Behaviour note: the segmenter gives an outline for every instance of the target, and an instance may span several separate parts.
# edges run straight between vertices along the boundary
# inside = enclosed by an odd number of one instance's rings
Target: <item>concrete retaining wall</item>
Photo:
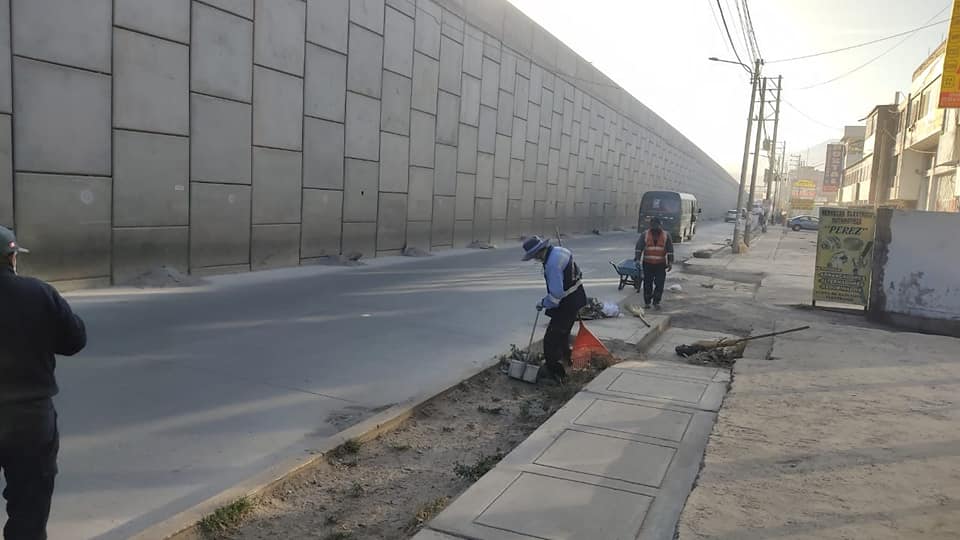
[[[953,213],[925,212],[921,211],[882,209],[878,213],[877,238],[869,312],[872,319],[887,322],[912,329],[960,336],[960,288],[957,277],[960,266],[960,238],[956,235],[960,227],[960,215]]]
[[[290,266],[314,258],[359,250],[367,256],[397,253],[405,246],[434,249],[466,246],[472,240],[500,242],[559,227],[570,232],[634,225],[641,193],[665,187],[694,193],[703,201],[705,217],[718,217],[734,203],[736,183],[689,140],[504,0],[0,0],[0,223],[16,228],[23,244],[35,249],[22,263],[25,272],[72,287],[124,282],[162,264],[201,273]]]

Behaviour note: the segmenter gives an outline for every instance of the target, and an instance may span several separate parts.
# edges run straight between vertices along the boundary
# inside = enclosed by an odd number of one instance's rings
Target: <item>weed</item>
[[[468,465],[458,462],[454,466],[454,473],[459,477],[466,480],[475,481],[479,479],[503,459],[504,455],[498,451],[497,453],[490,455],[481,454],[474,465]]]
[[[503,407],[488,407],[481,405],[478,406],[478,411],[482,413],[496,416],[497,415],[501,415],[503,411]]]
[[[354,498],[361,498],[365,493],[365,489],[361,483],[354,481],[349,491],[349,495]]]
[[[216,538],[237,525],[253,510],[254,505],[250,498],[246,497],[241,497],[233,502],[215,510],[213,513],[206,516],[199,522],[198,526],[202,534],[207,537],[212,537]]]
[[[410,450],[412,448],[410,444],[393,441],[393,442],[388,443],[388,447],[392,450],[396,452],[402,452]]]
[[[326,536],[323,540],[351,540],[355,537],[351,531],[335,531]]]
[[[531,400],[523,400],[519,406],[519,417],[524,420],[531,419],[531,408],[533,404]]]
[[[411,520],[408,525],[408,531],[412,532],[425,524],[442,511],[449,504],[450,500],[447,496],[441,496],[434,500],[420,506]]]
[[[358,454],[362,446],[362,442],[356,439],[351,439],[330,451],[330,457],[338,459],[343,459],[348,456]]]
[[[331,514],[326,517],[325,522],[326,525],[335,525],[339,522],[339,518],[335,515]]]

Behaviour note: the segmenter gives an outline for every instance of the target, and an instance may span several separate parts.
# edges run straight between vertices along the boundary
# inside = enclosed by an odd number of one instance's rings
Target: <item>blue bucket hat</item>
[[[538,236],[534,236],[529,238],[523,242],[522,247],[525,251],[522,261],[528,261],[534,258],[537,253],[549,245],[550,240],[546,238],[542,238]]]

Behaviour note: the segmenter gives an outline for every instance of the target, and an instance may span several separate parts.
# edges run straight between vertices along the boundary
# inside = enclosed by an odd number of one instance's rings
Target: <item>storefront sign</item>
[[[960,108],[960,1],[954,1],[951,22],[949,30],[942,73],[939,104],[939,108]]]
[[[791,209],[796,210],[813,210],[815,203],[814,199],[810,198],[806,199],[796,198],[792,198],[790,202]]]
[[[840,144],[831,144],[827,146],[824,177],[822,191],[824,193],[835,193],[839,190],[842,183],[843,171],[843,161],[845,150],[845,146]]]
[[[820,216],[813,299],[817,301],[823,301],[866,306],[869,299],[871,267],[872,266],[876,213],[873,209],[820,208]]]

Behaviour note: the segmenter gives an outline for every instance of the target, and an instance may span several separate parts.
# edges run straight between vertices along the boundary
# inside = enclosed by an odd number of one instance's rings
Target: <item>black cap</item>
[[[19,245],[13,232],[5,227],[0,226],[0,255],[5,256],[15,253],[29,253],[29,250],[26,249]]]
[[[658,217],[651,217],[649,222],[651,226],[658,225],[662,225],[662,220]]]

